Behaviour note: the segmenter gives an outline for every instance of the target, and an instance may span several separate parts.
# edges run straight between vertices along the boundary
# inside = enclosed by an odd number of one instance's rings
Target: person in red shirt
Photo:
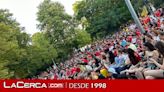
[[[77,74],[78,73],[81,71],[79,67],[77,67],[76,70]]]
[[[118,54],[118,48],[114,48],[113,53],[116,57]]]
[[[71,74],[74,75],[76,72],[76,67],[73,67],[71,70]]]
[[[147,16],[146,19],[146,24],[150,22],[151,20],[149,16]]]
[[[100,56],[101,55],[99,51],[98,50],[95,54],[96,56]]]
[[[71,75],[71,71],[68,67],[66,70],[66,76],[70,76]]]
[[[160,19],[158,19],[157,23],[157,27],[160,28],[161,26]]]
[[[139,29],[137,27],[136,30],[136,34],[139,38],[141,34]]]
[[[85,59],[81,59],[84,63],[88,64],[89,60],[88,62],[87,58],[83,58]]]
[[[156,10],[158,11],[154,11],[156,12],[154,13],[156,17],[160,17],[161,13],[160,10]]]
[[[145,16],[147,17],[143,18],[143,23],[146,24],[150,22],[151,20],[149,16]]]
[[[128,38],[127,38],[129,42],[132,42],[132,36],[130,36],[132,35],[128,36]]]

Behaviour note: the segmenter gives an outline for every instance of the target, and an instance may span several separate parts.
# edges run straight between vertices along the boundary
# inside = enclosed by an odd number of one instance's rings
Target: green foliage
[[[0,23],[3,23],[9,26],[14,29],[19,29],[19,23],[17,22],[16,21],[12,16],[13,14],[8,12],[10,11],[6,9],[0,9]]]
[[[57,55],[56,50],[53,46],[49,44],[49,42],[42,33],[37,33],[32,36],[32,38],[27,34],[25,32],[21,31],[22,29],[16,21],[16,20],[13,19],[12,14],[7,11],[9,10],[0,10],[0,53],[0,78],[6,78],[4,79],[13,78],[24,78],[35,75],[44,68],[45,69],[46,67],[44,66],[50,66],[48,65],[52,64],[52,59],[53,59],[58,56]]]
[[[43,54],[41,55],[45,55],[42,57],[44,57],[50,60],[47,61],[52,61],[49,59],[52,59],[56,57],[57,56],[56,49],[52,46],[54,45],[49,44],[49,42],[45,37],[43,33],[35,33],[32,37],[32,45],[37,47],[37,48],[42,50],[39,50],[43,52]]]
[[[15,37],[11,38],[13,35],[12,36],[12,31],[8,25],[7,27],[4,23],[0,23],[0,74],[1,72],[0,78],[8,78],[12,76],[13,76],[13,74],[9,72],[9,68],[7,67],[6,67],[14,57],[15,56],[8,56],[7,54],[14,51],[14,49],[18,47],[18,45],[16,45],[16,40],[15,42],[14,38]]]
[[[78,30],[77,29],[76,34],[74,41],[75,47],[76,45],[78,49],[79,48],[85,46],[87,44],[91,43],[91,39],[90,34],[89,34],[84,30]]]
[[[64,10],[64,6],[57,2],[53,2],[49,0],[46,0],[42,3],[41,3],[39,7],[38,6],[39,12],[37,13],[38,17],[39,25],[37,26],[41,29],[39,30],[45,31],[48,37],[53,39],[50,39],[50,40],[53,44],[55,41],[55,43],[60,41],[64,38],[65,34],[66,31],[68,31],[63,29],[66,29],[67,25],[69,25],[70,22],[69,21],[71,17],[67,14],[66,14]]]
[[[162,0],[148,0],[149,2],[153,4],[156,8],[164,8],[164,1]]]
[[[72,52],[74,47],[75,48],[76,48],[84,45],[90,41],[90,36],[89,37],[87,33],[81,33],[77,32],[78,37],[77,35],[76,37],[76,30],[78,23],[76,20],[65,12],[63,5],[59,4],[61,3],[51,1],[49,0],[44,0],[43,3],[40,4],[38,8],[39,10],[37,14],[39,23],[38,27],[39,27],[41,31],[43,31],[44,34],[49,41],[56,49],[58,56],[59,57],[55,58],[58,62],[65,61],[63,60],[67,59]],[[74,43],[75,41],[76,43],[76,44]],[[78,40],[73,40],[76,39]],[[82,41],[84,42],[79,42]],[[88,36],[89,38],[87,38]],[[84,36],[85,35],[87,36]],[[82,38],[79,38],[80,37]]]
[[[131,19],[130,15],[126,6],[124,2],[124,0],[84,0],[80,1],[77,1],[74,5],[74,9],[76,18],[79,20],[80,20],[85,17],[88,23],[87,24],[86,30],[90,33],[92,37],[103,37],[107,34],[108,34],[112,31],[116,30],[121,24],[126,22],[127,20]]]

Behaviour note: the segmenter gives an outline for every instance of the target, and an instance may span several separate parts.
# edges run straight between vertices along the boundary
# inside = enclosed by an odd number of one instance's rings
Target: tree
[[[54,49],[53,45],[50,45],[49,42],[42,33],[37,33],[32,36],[32,38],[26,33],[24,32],[15,19],[13,19],[13,17],[11,13],[7,10],[0,10],[0,54],[0,78],[8,79],[9,78],[27,78],[27,77],[36,75],[38,72],[38,71],[42,70],[43,71],[48,66],[52,64],[52,58],[53,60],[56,56],[57,57],[56,49]]]
[[[0,74],[1,72],[0,78],[9,78],[14,75],[13,74],[13,73],[9,71],[9,68],[7,66],[13,58],[13,55],[12,57],[7,55],[9,54],[8,53],[12,52],[14,49],[18,47],[18,46],[14,40],[15,39],[10,38],[12,37],[11,33],[12,31],[9,26],[5,25],[4,23],[0,23]]]
[[[17,31],[20,27],[18,22],[12,17],[14,15],[8,11],[10,10],[4,9],[0,9],[0,23],[5,23],[3,24],[8,25],[14,29],[17,29]]]
[[[157,8],[163,8],[164,6],[164,1],[162,0],[145,0],[148,1],[150,3],[151,3]]]
[[[76,33],[76,35],[74,39],[74,44],[76,48],[79,48],[85,46],[86,44],[90,44],[91,42],[91,38],[89,33],[88,33],[84,30],[77,30]]]
[[[19,25],[19,24],[12,16],[12,12],[11,14],[8,10],[0,9],[0,74],[1,72],[0,78],[10,78],[14,76],[15,71],[10,68],[14,68],[13,67],[12,65],[19,64],[19,61],[21,57],[23,57],[24,54],[20,54],[25,51],[19,47],[22,47],[19,45],[21,45],[20,41],[25,41],[21,38],[18,37],[24,33],[21,33],[22,29]]]
[[[44,31],[47,35],[47,36],[51,42],[52,43],[58,43],[58,42],[63,40],[65,35],[66,31],[68,31],[66,27],[69,27],[66,25],[69,25],[71,17],[67,14],[65,13],[64,6],[57,2],[53,2],[49,0],[44,0],[44,2],[40,4],[38,8],[39,10],[39,12],[37,14],[38,18],[37,19],[39,22],[38,28],[39,27],[41,31]],[[50,39],[51,38],[53,39]]]
[[[43,32],[46,37],[56,50],[58,54],[58,57],[56,59],[59,61],[64,61],[73,50],[73,47],[72,40],[74,36],[74,25],[77,25],[73,22],[76,21],[69,15],[65,12],[64,7],[64,6],[57,2],[53,2],[49,0],[44,0],[43,3],[40,4],[38,8],[39,10],[37,14],[38,18],[37,19],[39,22],[38,28],[39,27],[42,32],[43,30]]]
[[[122,23],[124,23],[128,20],[131,19],[130,14],[125,4],[124,0],[83,0],[81,1],[77,1],[74,5],[74,9],[76,18],[79,20],[83,19],[84,18],[86,19],[88,23],[86,24],[88,25],[86,29],[91,35],[92,37],[96,37],[96,36],[100,37],[104,37],[107,33],[108,34],[113,31],[117,30]]]
[[[37,47],[38,48],[42,49],[45,54],[46,52],[46,55],[44,55],[48,60],[49,58],[48,62],[55,58],[57,55],[56,50],[53,46],[53,45],[49,43],[49,42],[45,37],[43,33],[35,33],[32,37],[32,45]]]

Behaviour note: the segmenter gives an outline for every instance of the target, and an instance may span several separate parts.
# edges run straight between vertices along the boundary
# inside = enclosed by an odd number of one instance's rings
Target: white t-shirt
[[[161,29],[164,30],[164,24],[161,24]]]
[[[115,46],[111,46],[109,49],[109,51],[112,51],[114,47]]]
[[[133,38],[132,41],[132,43],[136,43],[136,38]]]
[[[154,36],[153,39],[157,41],[161,41],[160,40],[159,36]]]
[[[93,70],[91,66],[90,65],[86,65],[87,72],[88,71],[92,71]]]
[[[150,19],[152,23],[155,22],[157,22],[158,21],[156,17],[153,16],[155,15],[150,15]]]
[[[133,24],[129,26],[130,31],[131,30],[135,30],[136,26],[137,25]]]
[[[157,11],[156,10],[154,6],[152,5],[150,6],[153,12]]]

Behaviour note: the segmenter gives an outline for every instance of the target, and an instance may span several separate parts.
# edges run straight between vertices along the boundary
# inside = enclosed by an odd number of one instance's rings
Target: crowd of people
[[[122,30],[114,34],[110,37],[102,40],[101,41],[97,41],[80,49],[74,51],[72,58],[64,62],[62,62],[58,64],[54,64],[51,68],[46,71],[42,72],[37,78],[42,79],[53,79],[62,80],[67,79],[65,80],[78,79],[94,80],[99,79],[164,79],[164,8],[161,8],[148,15],[144,17],[140,17],[140,20],[145,30],[145,33],[141,33],[139,29],[136,25],[135,23],[126,24],[124,27],[121,27]]]

